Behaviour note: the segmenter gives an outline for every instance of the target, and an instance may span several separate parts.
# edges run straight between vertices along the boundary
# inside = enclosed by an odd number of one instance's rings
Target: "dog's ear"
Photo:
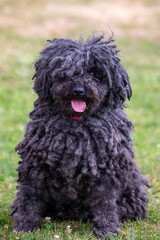
[[[52,82],[49,75],[50,71],[48,67],[48,61],[50,60],[42,55],[37,61],[35,64],[35,75],[33,76],[34,82],[33,90],[36,92],[41,100],[46,101],[50,99],[51,98],[50,94],[50,90],[52,85]]]
[[[53,83],[55,79],[59,78],[63,79],[65,77],[66,65],[64,68],[63,64],[66,60],[67,52],[72,52],[72,50],[70,51],[76,44],[74,41],[67,39],[54,39],[52,40],[48,40],[49,43],[47,47],[43,49],[41,53],[40,52],[40,57],[35,64],[35,74],[33,77],[34,82],[34,86],[33,88],[35,92],[39,95],[40,100],[44,101],[48,101],[52,99],[51,90]],[[76,68],[73,65],[74,69]]]
[[[129,80],[128,74],[120,63],[120,61],[118,57],[115,58],[113,58],[113,60],[114,64],[110,68],[110,74],[108,74],[108,80],[110,84],[109,85],[109,89],[106,102],[107,101],[108,101],[110,106],[112,106],[115,108],[119,107],[123,107],[125,106],[124,103],[126,99],[130,99],[132,95],[132,92]]]
[[[91,57],[90,64],[97,77],[98,78],[103,80],[105,81],[107,85],[107,90],[108,88],[106,99],[104,104],[114,108],[123,107],[124,103],[127,98],[130,99],[132,92],[130,84],[128,75],[123,67],[120,62],[120,60],[117,54],[120,50],[117,50],[117,46],[109,43],[111,43],[115,41],[111,38],[106,41],[102,41],[104,36],[102,36],[95,38],[93,37],[90,42],[91,48]]]

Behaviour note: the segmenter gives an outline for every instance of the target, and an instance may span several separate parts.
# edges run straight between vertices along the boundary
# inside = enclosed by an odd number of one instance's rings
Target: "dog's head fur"
[[[41,53],[41,56],[35,64],[35,68],[36,72],[33,78],[35,80],[34,85],[34,89],[38,95],[41,102],[51,102],[59,105],[63,113],[70,115],[85,116],[90,114],[97,110],[100,107],[106,106],[110,108],[123,108],[126,98],[130,99],[132,93],[127,73],[120,63],[120,60],[117,56],[118,51],[115,46],[117,45],[109,44],[114,41],[111,37],[108,41],[103,41],[103,36],[98,37],[94,37],[86,42],[81,41],[77,42],[67,39],[54,39],[48,42],[51,44],[45,48]]]

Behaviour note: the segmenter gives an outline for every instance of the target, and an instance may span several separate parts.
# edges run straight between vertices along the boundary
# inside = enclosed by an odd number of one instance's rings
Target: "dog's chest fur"
[[[108,174],[108,181],[113,181],[114,176],[110,176],[110,169],[118,167],[120,163],[115,161],[117,155],[123,154],[119,148],[122,142],[126,142],[128,146],[132,143],[132,139],[127,127],[131,128],[132,125],[130,121],[126,119],[126,115],[120,110],[116,110],[113,112],[106,112],[101,118],[97,115],[88,118],[88,119],[81,121],[69,119],[65,121],[59,116],[45,116],[40,122],[35,111],[32,121],[28,124],[25,139],[17,146],[17,150],[20,149],[19,153],[24,160],[18,170],[24,167],[25,161],[30,162],[27,166],[29,170],[19,176],[21,180],[27,176],[32,178],[32,171],[39,169],[35,178],[37,182],[39,178],[44,178],[44,181],[49,187],[51,194],[59,196],[63,195],[67,195],[71,198],[75,198],[79,192],[90,191],[87,188],[87,182],[91,180],[93,184]],[[133,153],[126,148],[130,157]],[[121,166],[123,170],[125,164],[122,160]],[[32,142],[27,142],[27,138],[32,138]]]

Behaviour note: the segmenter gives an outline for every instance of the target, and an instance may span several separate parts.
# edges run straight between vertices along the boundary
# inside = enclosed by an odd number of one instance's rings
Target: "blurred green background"
[[[131,83],[133,90],[133,96],[126,111],[136,128],[133,133],[135,156],[135,160],[142,172],[149,180],[152,184],[153,188],[149,190],[149,218],[142,221],[132,222],[123,224],[121,230],[116,239],[160,239],[160,160],[160,0],[107,0],[65,0],[0,0],[0,239],[56,239],[56,234],[61,239],[96,239],[90,230],[91,226],[90,222],[85,224],[81,222],[62,222],[56,221],[48,222],[44,220],[42,225],[42,229],[32,234],[15,234],[11,232],[12,221],[9,206],[14,199],[17,174],[16,170],[19,159],[14,149],[18,142],[22,140],[24,133],[25,125],[28,121],[28,112],[32,110],[34,101],[36,97],[32,90],[32,83],[31,79],[34,73],[34,63],[45,44],[47,39],[58,38],[71,38],[77,40],[81,36],[86,39],[96,32],[98,33],[105,32],[106,36],[110,37],[113,31],[116,43],[121,51],[120,55],[123,64],[129,74]],[[67,225],[71,226],[72,231],[67,231]]]

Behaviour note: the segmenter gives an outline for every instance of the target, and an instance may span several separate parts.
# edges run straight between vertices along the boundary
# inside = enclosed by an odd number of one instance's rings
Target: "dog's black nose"
[[[85,90],[83,86],[79,84],[77,84],[73,89],[73,94],[76,95],[83,96],[85,92]]]
[[[78,87],[80,88],[75,88],[73,91],[74,94],[77,95],[83,95],[84,93],[84,88],[80,87],[82,88]]]

